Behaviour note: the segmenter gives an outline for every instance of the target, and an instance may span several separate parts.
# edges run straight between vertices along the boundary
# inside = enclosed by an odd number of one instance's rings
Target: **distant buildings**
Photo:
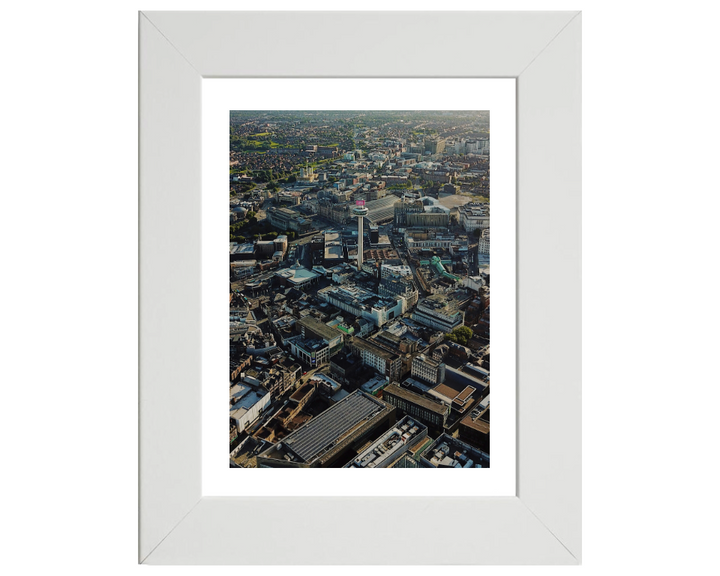
[[[471,232],[477,229],[485,229],[490,227],[490,207],[489,203],[484,203],[472,202],[458,208],[459,214],[459,223],[467,232]]]
[[[238,467],[345,467],[368,468],[467,467],[486,466],[489,461],[489,221],[489,203],[466,203],[470,196],[489,198],[489,159],[487,155],[488,116],[462,112],[458,123],[447,113],[432,115],[426,123],[415,113],[398,112],[370,130],[358,125],[348,132],[356,113],[313,114],[286,112],[275,122],[237,114],[231,125],[231,164],[233,171],[253,175],[230,182],[231,240],[254,237],[256,242],[230,243],[230,465]],[[443,334],[465,324],[474,332],[465,347],[443,339]],[[302,238],[290,247],[284,230],[303,234],[316,228],[313,239]],[[354,208],[364,202],[365,225],[350,226]],[[258,218],[237,225],[252,210]],[[262,154],[252,153],[259,144],[267,150]],[[282,235],[267,234],[270,224]],[[275,198],[265,206],[261,198]],[[410,121],[395,118],[407,113]]]
[[[478,240],[478,253],[486,255],[490,253],[490,230],[491,229],[487,228],[482,230],[481,236]]]
[[[311,227],[311,222],[299,213],[287,208],[273,208],[267,209],[267,218],[272,226],[280,230],[290,230],[300,233],[304,233],[309,231]]]
[[[404,240],[409,250],[417,250],[425,248],[437,248],[448,249],[456,242],[456,238],[455,234],[451,233],[444,229],[439,229],[427,228],[421,229],[419,228],[405,229]]]
[[[408,215],[413,214],[420,214],[424,212],[424,204],[419,200],[407,199],[404,197],[394,205],[394,224],[397,226],[404,226],[408,225]]]

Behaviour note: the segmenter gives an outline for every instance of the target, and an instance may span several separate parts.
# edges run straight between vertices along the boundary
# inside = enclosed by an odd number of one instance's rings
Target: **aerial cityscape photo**
[[[229,466],[235,468],[490,468],[490,111],[231,111],[229,118],[229,412]]]

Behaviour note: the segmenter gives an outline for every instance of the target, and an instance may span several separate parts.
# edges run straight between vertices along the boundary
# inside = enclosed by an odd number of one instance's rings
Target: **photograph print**
[[[229,467],[234,468],[450,468],[485,469],[490,467],[490,111],[237,111],[229,113]]]

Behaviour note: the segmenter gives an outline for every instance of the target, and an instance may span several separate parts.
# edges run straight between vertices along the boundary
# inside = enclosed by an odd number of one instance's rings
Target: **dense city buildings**
[[[232,111],[230,115],[229,288],[229,465],[233,468],[487,468],[490,464],[490,212],[489,112]]]

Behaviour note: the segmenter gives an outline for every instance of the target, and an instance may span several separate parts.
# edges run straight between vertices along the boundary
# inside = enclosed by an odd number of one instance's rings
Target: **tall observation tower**
[[[365,206],[365,200],[357,200],[355,208],[353,210],[353,217],[357,217],[358,221],[358,270],[361,271],[363,262],[363,219],[368,216],[369,211]]]

